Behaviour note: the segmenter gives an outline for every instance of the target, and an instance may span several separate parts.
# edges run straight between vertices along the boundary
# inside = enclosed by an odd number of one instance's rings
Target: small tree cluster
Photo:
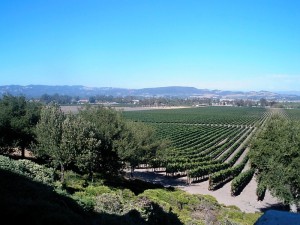
[[[123,162],[129,162],[133,168],[140,163],[154,158],[157,150],[163,146],[159,142],[154,140],[154,134],[151,128],[141,124],[126,121],[122,118],[120,113],[114,110],[101,107],[93,107],[87,106],[77,114],[64,114],[58,105],[52,104],[43,108],[41,112],[41,118],[36,127],[37,144],[36,147],[36,154],[50,159],[53,164],[60,167],[61,175],[61,181],[64,182],[64,172],[67,166],[73,165],[83,173],[88,174],[91,180],[94,172],[113,174],[117,174],[125,163]]]
[[[140,163],[147,164],[153,164],[157,158],[161,156],[163,151],[169,143],[167,140],[162,140],[156,139],[155,135],[155,130],[151,127],[139,122],[128,121],[125,123],[125,127],[123,137],[116,142],[117,147],[120,158],[124,161],[129,162],[131,169],[131,175],[133,175],[134,170]]]

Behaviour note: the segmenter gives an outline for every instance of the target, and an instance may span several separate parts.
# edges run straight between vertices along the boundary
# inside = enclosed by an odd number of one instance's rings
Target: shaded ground
[[[144,214],[134,208],[122,215],[117,209],[116,212],[93,212],[93,206],[85,203],[83,198],[76,201],[72,198],[65,191],[56,192],[53,187],[32,180],[24,176],[0,169],[0,210],[1,214],[0,225],[42,225],[88,225],[92,224],[119,225],[157,225],[155,224],[183,225],[176,214],[172,212],[167,212],[159,205],[145,198],[139,201],[139,205]]]

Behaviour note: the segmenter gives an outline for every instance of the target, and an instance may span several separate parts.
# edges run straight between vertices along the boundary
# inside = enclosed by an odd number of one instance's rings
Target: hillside
[[[39,178],[42,172],[49,175],[47,168],[38,165],[27,160],[13,160],[6,157],[0,156],[0,174],[1,176],[0,187],[1,194],[0,199],[0,208],[2,216],[1,221],[2,224],[68,224],[123,224],[129,225],[138,224],[142,225],[167,224],[177,225],[184,224],[253,224],[261,214],[256,214],[244,213],[235,207],[227,207],[220,205],[212,196],[196,195],[192,195],[176,189],[166,189],[161,186],[148,183],[135,179],[128,180],[120,177],[116,177],[107,179],[98,177],[93,183],[86,183],[83,177],[71,171],[67,173],[65,187],[60,186],[59,182],[55,182],[48,180],[44,182]]]
[[[162,87],[152,88],[132,89],[121,88],[105,87],[87,87],[79,85],[75,86],[61,85],[54,86],[44,85],[30,85],[26,86],[14,85],[7,85],[5,86],[0,86],[0,94],[8,93],[14,95],[23,95],[27,97],[39,97],[44,94],[48,94],[51,95],[56,94],[73,96],[86,97],[100,95],[122,96],[161,97],[197,97],[216,98],[239,99],[259,99],[263,98],[281,100],[285,99],[290,100],[295,100],[300,99],[300,96],[294,93],[284,93],[280,94],[266,91],[252,91],[248,92],[236,91],[211,90],[205,89],[199,89],[192,87],[184,87],[178,86]]]

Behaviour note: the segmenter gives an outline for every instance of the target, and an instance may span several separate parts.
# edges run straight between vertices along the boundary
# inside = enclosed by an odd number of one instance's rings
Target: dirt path
[[[264,201],[257,201],[256,190],[257,183],[254,177],[240,195],[235,197],[231,196],[231,182],[229,182],[221,188],[217,190],[213,191],[208,191],[208,181],[203,182],[198,184],[192,184],[191,186],[181,187],[180,189],[184,190],[192,194],[206,194],[214,196],[218,201],[220,203],[226,205],[234,205],[238,207],[243,211],[249,213],[261,211],[271,207],[278,206],[279,202],[276,198],[272,197],[269,192],[267,192]]]
[[[267,191],[264,201],[257,201],[256,192],[256,188],[257,184],[255,178],[253,178],[240,195],[235,197],[232,197],[230,192],[231,182],[228,183],[221,188],[217,190],[213,191],[208,191],[208,180],[200,183],[196,183],[189,185],[186,184],[186,177],[176,179],[164,176],[164,173],[159,173],[149,172],[144,169],[140,169],[134,172],[134,177],[147,181],[161,184],[165,186],[173,186],[181,189],[189,193],[194,194],[201,194],[210,195],[215,197],[219,203],[226,205],[234,205],[238,207],[243,211],[249,213],[263,211],[267,209],[272,208],[282,207],[281,203],[275,198],[271,196],[269,192]]]

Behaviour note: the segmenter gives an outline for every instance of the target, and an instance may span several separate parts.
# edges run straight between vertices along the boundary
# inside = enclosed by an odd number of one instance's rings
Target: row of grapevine
[[[192,169],[194,168],[206,166],[209,165],[218,164],[221,162],[214,160],[207,160],[209,161],[194,162],[176,163],[168,163],[166,166],[166,175],[173,176],[178,174],[175,173],[179,173],[182,175],[187,175],[187,171]]]
[[[136,121],[142,121],[154,127],[157,132],[157,138],[170,140],[171,144],[161,158],[153,160],[150,164],[154,167],[162,169],[165,168],[166,175],[171,176],[179,175],[183,176],[187,176],[188,182],[193,182],[209,178],[209,188],[214,189],[223,183],[231,180],[241,172],[248,160],[248,139],[255,131],[257,127],[262,125],[269,116],[270,112],[262,108],[230,107],[207,107],[203,108],[195,108],[168,110],[158,110],[127,112],[123,112],[126,118]],[[243,157],[242,163],[237,164],[238,160]]]
[[[188,182],[190,183],[194,181],[203,180],[203,179],[208,177],[211,174],[217,171],[223,170],[228,168],[231,165],[224,163],[218,163],[220,164],[215,164],[198,167],[189,171],[188,174]]]
[[[183,155],[187,157],[193,157],[204,156],[209,154],[213,152],[217,149],[227,144],[233,137],[238,135],[242,133],[244,131],[236,130],[229,130],[227,131],[218,133],[217,131],[212,137],[211,137],[206,140],[203,140],[202,145],[203,146],[197,146],[193,148],[187,148],[185,149],[187,150],[183,151],[178,150],[179,155]],[[224,139],[229,140],[221,144],[220,144]],[[218,137],[216,136],[221,135]]]
[[[232,139],[231,142],[232,143],[233,143],[228,149],[221,154],[216,157],[218,159],[221,161],[225,161],[241,144],[247,137],[247,135],[249,132],[249,130],[245,130],[247,131],[243,132],[237,136]]]
[[[231,180],[241,172],[245,166],[248,161],[248,157],[249,156],[245,157],[241,163],[234,167],[227,168],[223,170],[221,170],[209,176],[209,190],[214,190],[225,183]]]
[[[181,151],[176,148],[176,149],[174,152],[173,158],[177,157],[186,156],[184,157],[189,158],[193,157],[193,158],[206,156],[207,155],[211,152],[219,147],[218,143],[225,138],[229,138],[230,132],[232,136],[233,135],[236,135],[238,131],[237,130],[234,134],[234,128],[233,130],[223,131],[219,132],[221,133],[216,132],[213,136],[206,141],[202,140],[204,145],[196,149],[186,148],[185,151]],[[216,135],[220,135],[220,138],[217,138]]]
[[[185,175],[187,174],[187,170],[190,170],[190,176],[191,178],[195,178],[200,175],[202,178],[204,173],[204,175],[207,175],[202,170],[205,165],[206,170],[212,168],[208,166],[219,164],[223,161],[219,160],[210,160],[206,158],[208,154],[202,154],[201,157],[204,157],[204,159],[196,158],[200,156],[199,155],[200,154],[191,156],[186,153],[186,158],[196,160],[192,163],[191,160],[183,162],[178,161],[178,160],[183,158],[181,158],[176,157],[174,161],[173,159],[171,163],[170,161],[166,164],[166,173],[169,175],[175,175],[179,174],[181,175]],[[236,148],[240,146],[241,142],[243,142],[249,130],[243,129],[240,133],[236,134],[237,133],[233,133],[233,137],[231,137],[231,141],[227,142],[220,146],[216,146],[219,147],[214,151],[212,151],[210,155],[211,159],[216,158],[216,155],[220,155],[221,153],[227,150],[226,154],[228,156],[223,159],[226,159],[229,155],[230,152],[231,155],[233,151],[231,149],[235,150]],[[200,171],[201,169],[201,173],[197,172],[197,173],[194,171]],[[217,170],[213,170],[214,173]],[[176,160],[178,162],[173,162]],[[223,170],[224,166],[222,166]],[[229,151],[227,149],[231,150]]]
[[[242,191],[251,180],[254,174],[254,169],[250,169],[246,171],[241,173],[232,180],[231,187],[231,194],[232,196],[236,196],[240,194]]]
[[[282,109],[281,114],[285,115],[283,116],[286,117],[292,120],[300,120],[300,109],[286,109],[284,112]]]
[[[165,136],[167,138],[173,141],[174,147],[175,145],[178,150],[178,151],[182,150],[182,152],[186,152],[186,149],[194,149],[198,150],[199,148],[212,141],[217,137],[220,136],[224,137],[224,134],[227,134],[232,131],[236,129],[232,128],[210,128],[204,127],[204,134],[202,134],[200,129],[200,127],[198,132],[199,132],[197,136],[191,135],[189,133],[189,129],[184,132],[178,130],[178,134],[182,136],[181,138],[175,137],[171,135]],[[188,142],[192,142],[192,140],[194,141],[193,145],[189,148],[186,143]],[[190,126],[193,127],[195,126]]]

